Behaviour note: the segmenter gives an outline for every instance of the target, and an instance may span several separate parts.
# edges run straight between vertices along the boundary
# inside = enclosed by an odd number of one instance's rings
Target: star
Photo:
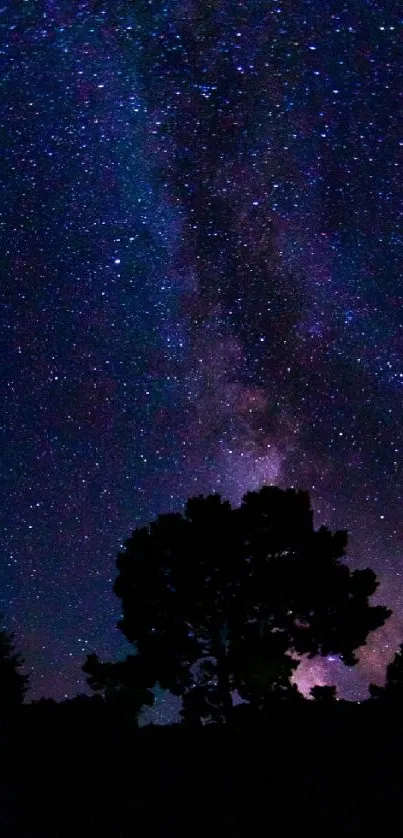
[[[350,670],[337,660],[304,661],[296,677],[302,688],[337,681],[341,696],[364,698],[370,680],[380,680],[399,642],[403,606],[401,508],[403,494],[401,396],[403,355],[400,127],[396,106],[401,88],[397,8],[391,0],[344,10],[332,0],[325,15],[321,0],[260,8],[247,0],[229,13],[223,0],[199,15],[194,3],[108,4],[86,1],[73,8],[68,3],[28,4],[0,8],[5,64],[0,115],[2,150],[0,233],[2,313],[0,380],[2,395],[0,496],[3,521],[0,605],[31,670],[31,697],[73,695],[86,687],[81,665],[88,650],[108,660],[128,651],[116,626],[120,606],[112,592],[116,553],[132,529],[164,511],[181,508],[189,495],[218,491],[237,504],[245,492],[267,482],[310,489],[317,524],[350,529],[350,564],[375,568],[381,583],[377,598],[394,609],[395,616],[362,652],[359,666]],[[171,717],[163,695],[158,719]]]

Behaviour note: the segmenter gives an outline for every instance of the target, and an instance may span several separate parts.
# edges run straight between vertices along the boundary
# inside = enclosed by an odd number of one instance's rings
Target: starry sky
[[[403,638],[403,447],[402,116],[402,25],[396,0],[84,0],[4,0],[0,8],[0,135],[1,467],[0,471],[1,527],[0,608],[31,668],[31,696],[69,697],[84,689],[81,664],[90,650],[107,659],[127,651],[116,625],[120,603],[111,592],[118,548],[134,527],[162,512],[181,508],[188,495],[217,491],[237,504],[246,490],[268,483],[305,488],[311,492],[316,524],[349,528],[351,566],[373,566],[382,581],[378,600],[394,608],[394,616],[364,649],[359,666],[350,671],[337,660],[318,660],[302,666],[298,676],[301,687],[336,681],[343,696],[361,698],[370,679],[381,680],[385,665]],[[167,713],[165,698],[156,712]]]

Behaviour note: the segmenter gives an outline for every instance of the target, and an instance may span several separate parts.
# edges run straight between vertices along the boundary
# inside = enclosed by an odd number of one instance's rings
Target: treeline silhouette
[[[359,648],[391,615],[390,609],[369,602],[379,583],[372,569],[351,570],[345,562],[348,533],[315,526],[308,492],[264,486],[260,491],[247,493],[238,509],[216,495],[189,499],[182,513],[161,515],[147,526],[134,531],[117,559],[117,576],[114,588],[122,606],[119,626],[134,650],[122,661],[103,662],[92,652],[82,666],[93,694],[58,703],[49,699],[23,704],[28,685],[21,655],[15,651],[13,638],[5,628],[0,632],[0,737],[3,769],[0,780],[0,836],[190,835],[371,835],[375,828],[387,835],[403,830],[403,727],[401,717],[403,690],[403,643],[387,669],[385,687],[370,684],[368,700],[359,703],[340,700],[335,686],[314,686],[308,701],[291,681],[301,657],[336,655],[349,666],[355,666]],[[168,726],[138,726],[142,708],[152,706],[157,684],[182,698],[181,723]]]

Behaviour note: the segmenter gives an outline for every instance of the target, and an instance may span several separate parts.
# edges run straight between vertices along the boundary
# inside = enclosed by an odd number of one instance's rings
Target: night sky
[[[0,120],[1,359],[0,363],[1,505],[0,609],[31,669],[32,697],[73,695],[85,688],[80,666],[90,650],[109,660],[127,649],[116,627],[120,603],[111,591],[118,548],[134,527],[162,512],[180,508],[189,495],[217,491],[238,504],[245,491],[265,483],[309,489],[317,523],[349,528],[351,566],[373,566],[382,582],[378,600],[395,609],[394,616],[366,647],[359,666],[350,670],[337,661],[312,661],[299,676],[301,686],[336,681],[343,696],[362,697],[370,680],[382,678],[384,666],[403,639],[403,438],[402,125],[403,55],[398,0],[118,0],[114,1],[4,0],[0,10],[1,97]]]

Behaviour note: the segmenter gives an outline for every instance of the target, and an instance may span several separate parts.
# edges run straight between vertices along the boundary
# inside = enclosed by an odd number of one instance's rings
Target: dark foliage
[[[29,680],[28,676],[20,672],[20,668],[24,663],[22,656],[14,650],[13,636],[3,628],[0,631],[0,715],[6,714],[22,704],[27,690]]]
[[[234,509],[217,495],[189,499],[183,514],[161,515],[148,526],[134,531],[117,560],[118,574],[114,588],[122,603],[123,617],[119,624],[127,639],[136,646],[137,656],[121,664],[100,664],[95,657],[86,666],[93,684],[105,686],[109,678],[125,684],[125,666],[137,688],[147,689],[157,683],[183,698],[186,719],[229,720],[233,712],[232,695],[234,689],[259,712],[276,696],[293,696],[289,679],[297,665],[293,655],[340,655],[347,665],[356,664],[356,650],[365,643],[368,633],[382,625],[391,612],[382,606],[370,606],[369,598],[377,588],[376,575],[369,569],[351,571],[342,561],[347,543],[347,532],[331,532],[323,526],[315,532],[309,496],[306,492],[264,486],[259,492],[248,492],[239,508]]]

